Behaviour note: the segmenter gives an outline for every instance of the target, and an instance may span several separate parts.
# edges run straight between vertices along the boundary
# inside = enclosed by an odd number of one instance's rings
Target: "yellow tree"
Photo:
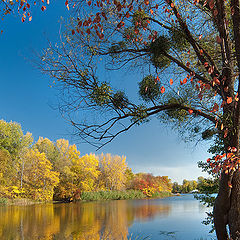
[[[59,151],[53,142],[47,138],[39,137],[38,141],[34,144],[33,148],[36,149],[38,149],[40,153],[44,152],[45,153],[48,160],[53,164],[53,168],[55,169],[55,166],[58,158],[60,154]]]
[[[67,201],[68,201],[72,198],[76,191],[77,191],[78,187],[75,183],[74,178],[75,178],[75,174],[72,170],[73,163],[79,159],[80,157],[80,153],[77,149],[76,145],[69,145],[68,141],[64,139],[58,139],[56,143],[56,147],[59,153],[59,154],[55,162],[55,168],[60,174],[60,180],[58,186],[55,188],[54,199],[58,200],[63,199]]]
[[[104,179],[106,188],[110,189],[111,190],[120,190],[125,188],[126,178],[125,171],[126,173],[127,166],[126,161],[126,157],[123,156],[121,157],[117,155],[113,156],[109,153],[105,155],[101,153],[100,160],[100,167],[103,178]]]
[[[34,149],[29,149],[24,156],[25,160],[25,165],[23,177],[23,189],[25,193],[24,196],[33,199],[42,201],[51,200],[53,196],[54,188],[59,182],[59,174],[52,170],[52,165],[46,157],[45,153],[40,153],[37,149],[33,150]]]
[[[99,168],[99,162],[97,156],[94,154],[87,154],[77,159],[73,159],[73,166],[72,164],[71,170],[74,174],[74,181],[81,191],[92,191],[96,190],[97,184],[97,180],[100,173]]]
[[[11,175],[10,173],[12,172],[11,167],[12,166],[7,163],[10,161],[11,157],[8,151],[4,149],[0,149],[0,197],[5,197],[9,196],[8,188],[7,187],[11,181],[11,179],[9,175]]]

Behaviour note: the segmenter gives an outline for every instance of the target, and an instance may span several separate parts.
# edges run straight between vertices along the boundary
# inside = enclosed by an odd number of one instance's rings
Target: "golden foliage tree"
[[[121,190],[125,188],[126,178],[125,172],[127,168],[126,161],[126,157],[123,156],[121,157],[117,155],[113,156],[112,155],[108,153],[109,154],[101,154],[100,159],[100,168],[102,176],[104,180],[105,186],[107,189],[114,190]]]

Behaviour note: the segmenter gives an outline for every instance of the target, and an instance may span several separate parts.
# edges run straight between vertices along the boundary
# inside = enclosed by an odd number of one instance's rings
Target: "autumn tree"
[[[112,155],[108,153],[109,154],[101,154],[99,162],[101,174],[101,178],[103,179],[106,189],[113,190],[121,190],[125,188],[125,184],[127,179],[125,174],[127,167],[126,161],[126,157],[122,156],[123,157],[116,155],[112,156]]]
[[[36,5],[41,8],[42,11],[45,11],[47,7],[48,4],[50,3],[49,0],[43,1],[45,0],[39,0],[35,1],[31,0],[6,0],[1,0],[0,3],[0,16],[2,21],[6,16],[11,15],[19,16],[19,17],[23,23],[25,20],[32,21],[32,8]]]
[[[53,171],[52,166],[50,162],[46,157],[45,153],[40,153],[37,149],[35,150],[29,149],[25,154],[24,158],[25,164],[23,178],[23,187],[22,185],[23,190],[22,192],[23,196],[31,199],[43,201],[52,200],[54,191],[54,187],[58,184],[59,180],[59,173]]]
[[[62,38],[62,44],[56,47],[50,46],[43,55],[40,67],[55,79],[58,86],[62,86],[66,98],[60,111],[67,112],[71,122],[78,132],[79,136],[99,147],[99,140],[102,140],[100,146],[111,141],[121,133],[125,132],[134,126],[146,122],[152,116],[157,116],[162,121],[184,129],[184,133],[190,132],[191,137],[198,136],[204,139],[215,137],[223,142],[224,153],[208,160],[213,170],[221,174],[218,196],[215,202],[214,211],[214,222],[218,239],[228,239],[227,224],[232,239],[239,239],[240,225],[240,202],[238,201],[240,192],[240,174],[238,170],[239,159],[240,113],[239,95],[240,91],[239,79],[240,61],[240,14],[239,1],[233,0],[210,0],[202,1],[168,0],[164,1],[158,0],[129,1],[125,0],[102,0],[84,2],[86,1],[74,1],[74,10],[75,16],[70,21]],[[140,103],[130,99],[121,89],[117,89],[104,79],[96,67],[102,67],[101,60],[106,63],[106,68],[112,70],[126,70],[128,66],[138,71],[141,69],[144,73],[143,79],[134,79],[139,82],[139,93],[142,99]],[[81,109],[81,115],[86,112],[86,119],[77,119],[74,113]],[[93,113],[99,114],[97,118],[88,118]],[[107,113],[104,119],[103,112]]]

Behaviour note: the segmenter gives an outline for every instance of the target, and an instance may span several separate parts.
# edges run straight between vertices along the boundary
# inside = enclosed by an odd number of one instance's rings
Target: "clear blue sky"
[[[26,21],[22,24],[20,17],[8,16],[1,23],[0,27],[3,32],[0,36],[0,76],[1,80],[0,97],[0,119],[16,121],[21,124],[24,132],[29,131],[33,134],[36,141],[39,136],[46,137],[54,141],[59,138],[65,138],[74,143],[71,136],[72,128],[61,117],[58,111],[51,108],[57,103],[57,91],[49,87],[50,80],[47,76],[42,74],[38,69],[34,69],[33,64],[31,63],[34,51],[39,52],[47,46],[47,39],[57,43],[60,29],[60,17],[64,16],[66,19],[69,13],[66,8],[63,1],[56,1],[50,3],[45,13],[35,7],[33,10],[33,18],[31,22]],[[155,175],[167,175],[174,181],[182,182],[183,179],[195,179],[202,174],[200,169],[197,168],[197,161],[202,160],[206,160],[209,156],[206,152],[207,146],[200,145],[196,147],[192,145],[184,144],[178,136],[176,132],[163,126],[155,119],[149,123],[135,128],[117,138],[114,142],[101,149],[104,153],[109,152],[113,154],[125,155],[129,166],[136,172],[151,172]],[[82,154],[93,152],[96,150],[89,145],[78,143],[78,148]],[[124,80],[120,84],[124,88]],[[132,77],[132,81],[136,80]]]

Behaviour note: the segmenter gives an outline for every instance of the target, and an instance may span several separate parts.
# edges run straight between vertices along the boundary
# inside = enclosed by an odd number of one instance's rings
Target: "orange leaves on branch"
[[[46,6],[42,6],[41,9],[43,11],[47,10],[46,9]]]
[[[218,78],[216,77],[214,77],[213,80],[213,87],[215,84],[220,85],[220,82]]]
[[[184,78],[183,80],[183,84],[186,84],[187,82],[187,78]]]
[[[235,101],[239,101],[238,94],[238,92],[235,96]]]
[[[163,85],[161,88],[161,93],[164,93],[165,91],[165,87]]]
[[[227,97],[227,104],[231,104],[232,102],[232,97]]]
[[[149,0],[144,0],[145,5],[149,5]]]
[[[170,80],[170,85],[174,84],[173,83],[173,80],[171,78]]]
[[[214,66],[210,66],[208,69],[208,73],[211,75],[214,71]]]
[[[193,112],[193,110],[192,109],[188,109],[189,114],[191,115]]]
[[[65,5],[69,11],[69,7],[68,0],[66,0],[65,3]]]
[[[210,0],[209,3],[210,10],[211,9],[213,9],[215,5],[215,4],[214,0]]]
[[[224,138],[226,138],[228,134],[228,129],[227,127],[224,131]]]

